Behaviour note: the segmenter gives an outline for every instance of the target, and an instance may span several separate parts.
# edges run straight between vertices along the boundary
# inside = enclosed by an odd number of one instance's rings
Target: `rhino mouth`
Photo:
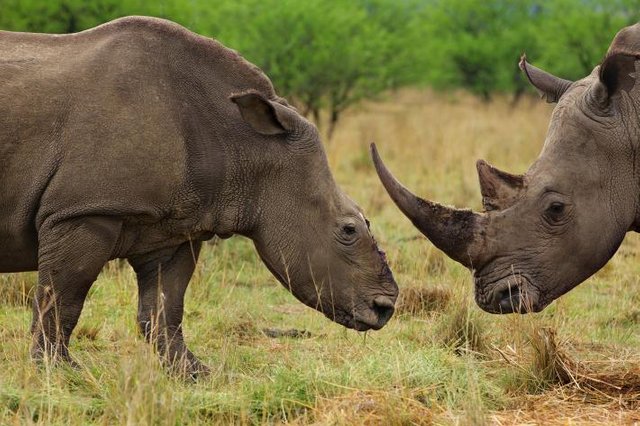
[[[325,315],[330,319],[343,326],[358,331],[379,330],[387,323],[392,316],[395,310],[394,301],[384,296],[380,296],[373,299],[372,306],[357,310],[350,314],[345,313],[341,315]]]
[[[329,319],[347,328],[357,330],[355,331],[379,330],[387,323],[394,313],[397,294],[390,296],[380,295],[374,298],[367,304],[363,306],[353,306],[350,311],[331,304],[327,307],[322,301],[317,298],[313,300],[302,300],[293,290],[293,286],[290,279],[286,278],[279,272],[277,268],[273,267],[269,259],[261,254],[258,249],[258,254],[267,268],[277,280],[293,294],[299,300],[306,305],[322,313]],[[395,282],[385,261],[385,268],[383,268],[383,275],[394,284]]]
[[[389,320],[392,317],[395,310],[395,298],[392,299],[386,296],[379,296],[373,299],[372,306],[367,310],[368,316],[363,316],[358,313],[354,313],[354,320],[356,325],[354,329],[361,331],[364,325],[368,329],[380,330]]]
[[[476,301],[479,307],[488,313],[501,314],[518,313],[522,314],[542,311],[545,305],[540,300],[536,287],[532,285],[531,281],[527,276],[519,274],[512,274],[490,283],[482,283],[482,279],[476,279]],[[484,291],[478,291],[483,288],[487,290]]]

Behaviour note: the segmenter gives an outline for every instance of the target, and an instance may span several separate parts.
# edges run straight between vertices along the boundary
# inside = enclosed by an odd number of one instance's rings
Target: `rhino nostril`
[[[373,301],[373,308],[378,315],[378,324],[384,324],[390,319],[394,312],[394,302],[389,298],[385,296],[377,296]]]
[[[507,288],[496,292],[494,298],[494,302],[502,313],[509,313],[518,312],[521,310],[521,306],[520,288],[517,286],[511,286]]]
[[[394,307],[394,302],[389,298],[385,296],[379,296],[375,298],[373,302],[375,307],[382,308],[389,308],[393,309]]]

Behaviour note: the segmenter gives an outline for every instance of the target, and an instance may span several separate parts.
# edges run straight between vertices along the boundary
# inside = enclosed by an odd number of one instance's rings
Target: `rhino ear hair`
[[[480,185],[483,206],[485,211],[498,210],[502,210],[511,206],[515,202],[524,186],[524,177],[521,175],[514,175],[500,170],[492,166],[483,160],[478,160],[476,164]]]
[[[632,90],[636,83],[636,62],[640,56],[622,52],[612,52],[607,55],[600,67],[599,74],[599,81],[604,91],[599,91],[599,96],[603,98],[601,100],[605,105],[609,99],[617,95],[622,91],[628,92]]]
[[[264,135],[275,135],[287,133],[290,127],[285,107],[269,100],[257,92],[249,92],[230,96],[230,100],[236,104],[243,119],[257,132]]]
[[[523,54],[519,62],[519,67],[524,73],[529,81],[536,89],[542,98],[551,103],[556,103],[571,85],[573,82],[569,80],[562,79],[544,71],[528,63],[525,53]]]

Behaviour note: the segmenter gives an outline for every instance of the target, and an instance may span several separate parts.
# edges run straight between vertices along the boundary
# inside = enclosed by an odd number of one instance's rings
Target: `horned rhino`
[[[107,261],[117,258],[127,259],[137,274],[139,297],[137,319],[142,335],[155,344],[163,360],[191,375],[207,370],[185,346],[182,332],[183,300],[203,241],[216,237],[226,238],[236,234],[250,238],[268,269],[296,298],[347,328],[362,330],[382,328],[392,315],[398,289],[383,253],[378,248],[360,208],[335,184],[316,128],[276,93],[269,79],[256,67],[216,41],[195,34],[174,23],[154,18],[126,17],[77,34],[58,35],[0,32],[0,272],[39,271],[33,311],[31,355],[71,361],[67,345],[90,287]]]
[[[621,30],[615,37],[603,61],[587,77],[574,82],[556,77],[529,64],[523,55],[520,66],[527,78],[548,102],[556,102],[541,155],[523,176],[501,171],[480,160],[477,165],[484,211],[480,213],[447,207],[415,196],[395,179],[383,163],[374,147],[371,152],[380,178],[391,198],[420,231],[449,256],[474,272],[476,304],[488,312],[503,313],[539,311],[598,271],[615,253],[627,232],[640,230],[640,87],[638,83],[640,60],[640,23]]]

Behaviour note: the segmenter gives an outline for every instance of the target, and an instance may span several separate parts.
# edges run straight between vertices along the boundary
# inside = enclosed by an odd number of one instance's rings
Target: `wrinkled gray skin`
[[[164,361],[190,375],[206,370],[184,345],[182,332],[183,300],[203,240],[240,234],[252,239],[265,265],[298,299],[346,327],[362,330],[381,328],[392,315],[398,290],[383,254],[378,249],[360,208],[339,189],[332,178],[316,128],[274,93],[271,83],[258,69],[213,40],[200,37],[171,22],[131,16],[72,36],[0,32],[0,268],[0,272],[39,270],[39,282],[34,305],[32,356],[70,360],[67,347],[90,287],[107,260],[125,257],[137,273],[139,289],[138,323],[145,337],[156,345]]]
[[[481,213],[450,208],[416,197],[394,179],[384,166],[373,146],[373,156],[380,178],[395,203],[429,239],[453,259],[474,271],[476,300],[481,308],[492,313],[531,312],[540,310],[599,270],[614,254],[628,231],[638,230],[640,222],[639,209],[640,183],[640,86],[637,82],[640,59],[640,24],[619,31],[602,64],[582,80],[572,82],[555,77],[527,63],[523,56],[520,65],[528,79],[549,102],[557,102],[541,155],[524,175],[514,175],[497,170],[482,160],[477,165],[485,212]]]

